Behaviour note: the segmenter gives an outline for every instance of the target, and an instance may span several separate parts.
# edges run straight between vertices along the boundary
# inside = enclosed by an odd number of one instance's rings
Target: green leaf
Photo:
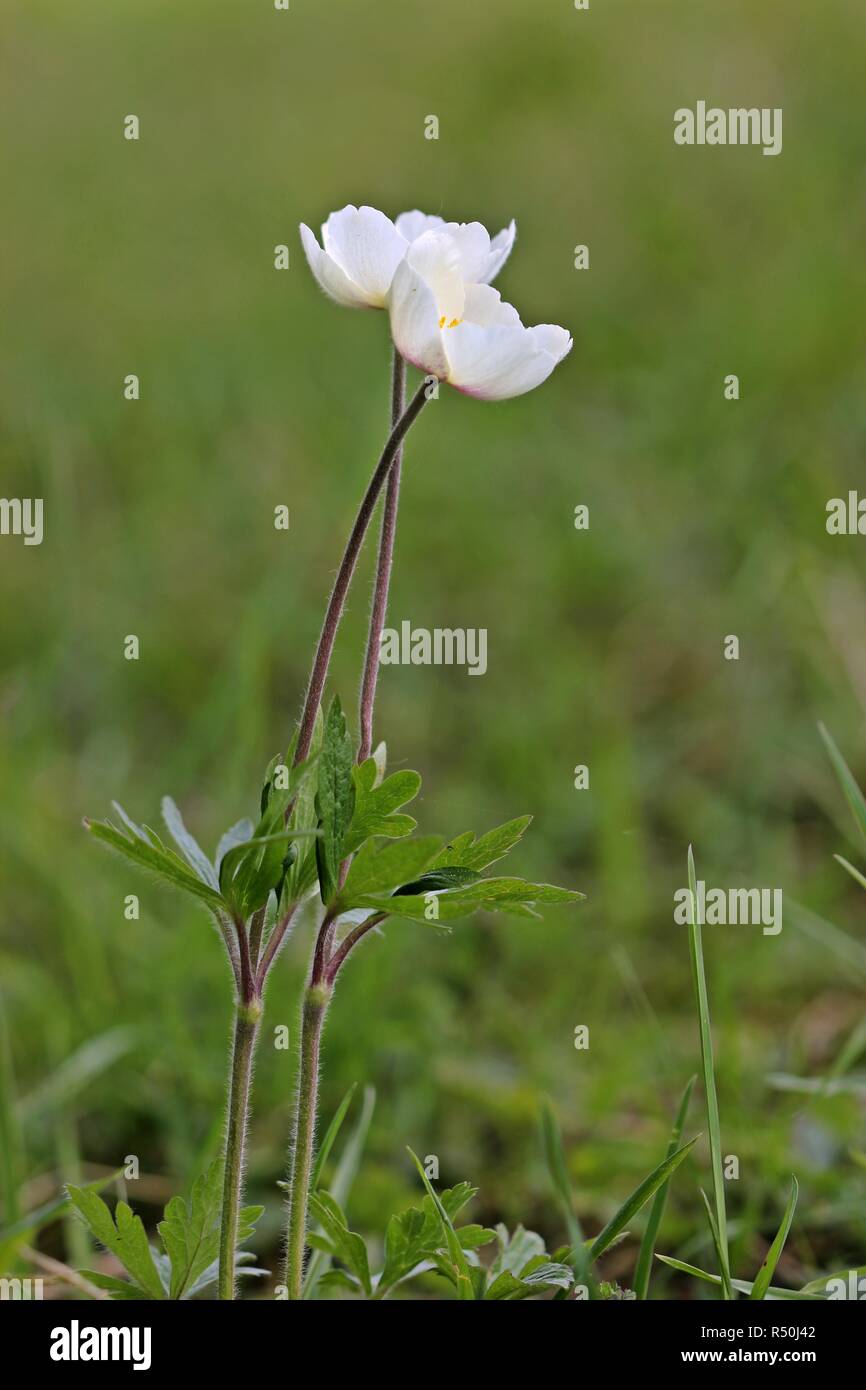
[[[261,796],[261,816],[251,838],[226,850],[220,863],[220,886],[234,913],[246,918],[265,906],[272,891],[279,892],[288,871],[298,854],[295,840],[313,837],[318,833],[314,828],[299,828],[286,824],[286,812],[304,784],[310,779],[317,760],[316,754],[297,767],[291,767],[291,749],[284,759],[274,757],[267,770]]]
[[[461,1245],[464,1250],[475,1250],[488,1244],[497,1237],[495,1230],[483,1227],[477,1223],[471,1223],[465,1226],[456,1228],[456,1233]]]
[[[113,1301],[130,1300],[136,1301],[149,1299],[148,1293],[132,1281],[126,1281],[99,1271],[83,1269],[80,1272],[83,1277],[98,1288],[109,1292]]]
[[[383,740],[373,749],[372,756],[376,770],[374,782],[375,786],[379,785],[384,779],[387,771],[387,744]]]
[[[611,1245],[619,1234],[626,1229],[633,1218],[644,1205],[669,1178],[691,1150],[699,1135],[688,1143],[663,1160],[630,1195],[607,1224],[599,1235],[594,1239],[590,1248],[590,1262],[594,1263]]]
[[[421,1207],[413,1207],[390,1218],[385,1232],[385,1263],[376,1285],[376,1298],[383,1298],[391,1288],[411,1275],[419,1266],[426,1267],[441,1249],[443,1242],[443,1228],[438,1208],[430,1196],[424,1196]],[[478,1190],[464,1182],[440,1193],[439,1202],[453,1224],[462,1209]],[[457,1228],[455,1232],[461,1248],[473,1250],[494,1238],[496,1233],[476,1225]]]
[[[355,796],[354,814],[342,845],[341,858],[349,856],[372,836],[399,837],[410,833],[417,827],[413,816],[392,814],[416,797],[421,787],[421,777],[416,771],[402,770],[393,774],[377,785],[379,770],[375,757],[371,757],[353,769]]]
[[[476,839],[473,832],[467,832],[448,843],[438,858],[435,867],[460,867],[480,871],[502,858],[519,842],[532,820],[530,815],[511,820]]]
[[[429,870],[413,881],[402,885],[395,890],[394,896],[409,895],[423,895],[429,892],[442,892],[465,886],[476,881],[479,877],[478,871],[454,866],[446,866],[441,868]]]
[[[464,887],[442,892],[429,892],[419,895],[383,896],[380,892],[360,896],[354,905],[369,907],[377,911],[386,911],[393,916],[438,924],[458,919],[478,911],[497,912],[536,920],[540,915],[535,909],[540,906],[575,902],[584,898],[583,894],[545,884],[535,884],[516,878],[480,879]],[[435,911],[430,910],[435,899]]]
[[[179,1196],[173,1197],[166,1206],[163,1220],[157,1228],[171,1264],[170,1299],[181,1299],[186,1292],[218,1257],[220,1210],[222,1191],[223,1163],[216,1159],[204,1174],[198,1177],[193,1185],[189,1205]]]
[[[643,1300],[647,1299],[650,1275],[656,1240],[665,1209],[670,1179],[668,1179],[659,1188],[654,1197],[641,1246],[634,1276],[634,1291],[637,1298]],[[679,1104],[669,1142],[666,1157],[673,1157],[679,1147],[688,1110],[697,1077],[693,1075],[687,1083]]]
[[[567,1265],[551,1261],[543,1254],[531,1260],[517,1276],[508,1269],[500,1274],[487,1286],[483,1296],[486,1301],[518,1301],[537,1296],[554,1289],[565,1292],[574,1284],[574,1271]]]
[[[689,900],[689,946],[699,1028],[703,1078],[707,1112],[715,1207],[714,1221],[718,1240],[721,1278],[724,1298],[729,1299],[733,1297],[730,1272],[719,1112],[715,1079],[713,1049],[705,969],[703,956],[701,927],[697,920],[696,904],[697,900],[695,865],[691,845],[688,854]]]
[[[219,1274],[219,1261],[217,1258],[183,1294],[183,1300],[191,1300],[218,1282]],[[247,1252],[237,1251],[235,1257],[235,1277],[264,1277],[270,1273],[267,1269],[247,1263],[255,1258]],[[239,1238],[244,1239],[250,1232],[242,1226],[239,1230]],[[261,1215],[262,1207],[253,1209],[242,1209],[246,1211],[253,1210]]]
[[[282,817],[280,813],[273,820],[275,827],[271,833],[258,834],[248,841],[228,850],[221,863],[220,878],[224,897],[230,909],[245,918],[265,905],[270,894],[278,885],[295,852],[294,845],[290,843],[296,836],[311,837],[317,835],[316,831],[289,831],[282,825]]]
[[[865,840],[866,838],[866,799],[846,762],[831,735],[823,723],[819,723],[818,728],[857,826]]]
[[[438,835],[383,842],[375,840],[367,841],[353,859],[346,881],[340,893],[340,907],[343,912],[366,904],[366,898],[372,894],[387,894],[423,872],[441,846],[441,839]]]
[[[315,885],[317,877],[317,860],[315,844],[300,843],[296,860],[290,865],[283,882],[279,905],[283,908],[301,900]],[[317,828],[316,803],[316,778],[308,777],[303,779],[297,789],[293,810],[288,822],[289,828],[298,831]],[[320,706],[316,715],[308,763],[318,763],[323,739],[324,722]],[[287,764],[291,766],[297,741],[297,734],[287,755]]]
[[[189,1203],[176,1196],[169,1201],[158,1229],[166,1255],[155,1253],[150,1248],[142,1222],[123,1201],[117,1204],[113,1219],[107,1205],[90,1190],[68,1186],[69,1199],[84,1218],[95,1238],[118,1258],[132,1279],[131,1285],[108,1276],[93,1277],[91,1281],[110,1292],[114,1298],[189,1299],[217,1280],[223,1162],[217,1159],[194,1183]],[[264,1208],[244,1207],[239,1214],[239,1241],[249,1237]],[[239,1266],[252,1258],[241,1251],[236,1256]],[[260,1274],[266,1271],[240,1267],[237,1273]]]
[[[203,882],[216,891],[219,889],[219,882],[213,865],[186,827],[179,809],[171,797],[164,795],[161,805],[162,815],[167,828],[180,849],[183,856],[193,871]]]
[[[339,1205],[330,1194],[319,1191],[310,1196],[310,1213],[323,1229],[330,1243],[332,1256],[342,1262],[357,1279],[368,1297],[373,1293],[366,1247],[361,1235],[349,1230],[346,1219]]]
[[[318,765],[320,749],[312,749],[305,761],[295,765],[294,758],[297,737],[296,735],[284,756],[275,755],[266,769],[260,800],[260,825],[285,821],[285,816],[289,807],[296,799],[302,787],[315,780],[312,776]],[[262,833],[261,828],[255,833]]]
[[[104,1201],[90,1189],[67,1185],[70,1200],[84,1219],[96,1239],[115,1255],[148,1299],[165,1300],[166,1293],[154,1260],[141,1219],[133,1214],[128,1204],[122,1201],[117,1203],[113,1217]]]
[[[792,1175],[791,1191],[779,1229],[754,1282],[750,1297],[755,1300],[764,1299],[770,1286],[771,1281],[789,1233],[797,1203],[799,1189],[796,1177]]]
[[[218,876],[223,858],[232,849],[247,842],[254,836],[255,830],[253,822],[248,818],[243,818],[230,827],[222,836],[217,846],[215,858],[215,865]]]
[[[516,1275],[537,1257],[545,1255],[545,1246],[542,1237],[534,1231],[529,1231],[519,1224],[511,1234],[505,1225],[500,1223],[496,1228],[495,1234],[499,1245],[499,1250],[490,1267],[490,1278],[494,1279],[506,1272]]]
[[[318,1283],[319,1288],[326,1291],[333,1290],[347,1291],[356,1294],[362,1294],[363,1290],[359,1281],[346,1270],[341,1268],[335,1268],[329,1270],[320,1276]],[[308,1237],[308,1245],[312,1238]]]
[[[499,1243],[499,1252],[490,1267],[483,1296],[486,1301],[516,1301],[538,1296],[553,1289],[566,1292],[576,1279],[573,1270],[568,1265],[549,1259],[542,1236],[519,1225],[511,1235],[501,1223],[495,1233]]]
[[[143,869],[152,873],[172,886],[202,901],[213,910],[222,908],[224,904],[219,894],[201,880],[178,855],[164,846],[154,832],[142,830],[137,834],[122,832],[109,822],[92,821],[85,818],[84,825],[95,838]]]
[[[335,696],[325,721],[322,750],[320,756],[316,808],[322,834],[316,846],[316,854],[322,903],[330,904],[338,887],[343,844],[352,819],[355,803],[355,785],[353,777],[353,745],[339,700]]]
[[[413,1160],[428,1194],[437,1210],[446,1242],[448,1255],[447,1266],[450,1271],[447,1275],[455,1284],[459,1301],[472,1301],[475,1297],[475,1291],[467,1260],[454,1228],[452,1219],[440,1198],[436,1193],[418,1157],[410,1148],[408,1151]]]

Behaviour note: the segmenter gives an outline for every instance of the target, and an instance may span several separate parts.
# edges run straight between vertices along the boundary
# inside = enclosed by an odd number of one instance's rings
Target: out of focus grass
[[[538,1094],[552,1093],[563,1123],[578,1211],[591,1235],[663,1153],[673,1106],[698,1057],[686,934],[671,918],[690,840],[707,883],[783,886],[787,916],[779,938],[735,926],[705,932],[724,1149],[741,1161],[727,1192],[733,1269],[762,1255],[793,1168],[802,1182],[788,1273],[863,1263],[866,1217],[850,1145],[862,1144],[863,1096],[805,1098],[768,1089],[767,1073],[823,1074],[864,1005],[864,974],[795,922],[794,902],[862,938],[862,899],[830,856],[852,832],[815,729],[825,719],[862,782],[866,636],[862,540],[825,535],[825,502],[863,483],[864,128],[857,119],[866,18],[857,0],[797,1],[706,6],[630,0],[578,14],[563,0],[422,4],[295,0],[286,15],[263,3],[9,0],[2,95],[4,219],[0,424],[3,495],[45,497],[45,544],[0,540],[2,631],[0,1006],[11,1047],[2,1085],[12,1123],[3,1178],[7,1213],[52,1194],[55,1179],[138,1154],[153,1198],[184,1184],[219,1138],[229,983],[216,940],[195,912],[98,854],[79,826],[116,796],[144,820],[170,790],[206,844],[255,803],[260,769],[289,738],[338,551],[386,428],[388,355],[384,317],[341,311],[323,301],[305,267],[295,229],[350,201],[518,226],[518,245],[499,286],[529,320],[566,323],[576,347],[549,385],[525,399],[492,407],[445,392],[415,430],[408,452],[391,613],[420,625],[487,627],[491,658],[484,680],[443,668],[383,670],[378,725],[394,762],[423,772],[423,828],[451,833],[532,810],[537,817],[516,869],[583,888],[589,903],[543,922],[462,923],[449,941],[402,923],[364,949],[346,974],[326,1037],[326,1107],[355,1079],[376,1084],[380,1103],[352,1203],[353,1225],[372,1231],[415,1185],[404,1145],[440,1156],[443,1180],[468,1177],[481,1186],[482,1218],[520,1219],[561,1238],[536,1136]],[[698,100],[784,108],[784,153],[674,147],[672,111]],[[291,1058],[264,1039],[257,1075],[250,1183],[276,1220],[292,1082]],[[659,1249],[710,1259],[693,1162],[674,1181]],[[288,949],[269,991],[267,1024],[290,1023],[310,941],[305,932]],[[339,643],[332,684],[352,703],[367,614],[359,591]],[[611,1277],[630,1275],[634,1241],[609,1257]],[[120,138],[127,112],[142,119],[138,145]],[[291,506],[291,532],[273,530],[273,506]],[[141,402],[122,399],[126,373],[140,374]],[[721,659],[725,634],[740,635],[740,662]],[[273,246],[291,245],[291,270],[273,270]],[[124,921],[123,898],[140,893],[141,921]],[[140,636],[141,661],[122,660],[125,634]],[[591,790],[573,791],[575,764],[590,765]],[[741,376],[740,402],[721,397],[727,373]],[[576,503],[590,505],[590,531],[572,529]],[[592,269],[573,270],[573,246],[586,242]],[[589,1052],[572,1047],[578,1023],[590,1025]],[[428,113],[441,121],[439,142],[422,139]]]

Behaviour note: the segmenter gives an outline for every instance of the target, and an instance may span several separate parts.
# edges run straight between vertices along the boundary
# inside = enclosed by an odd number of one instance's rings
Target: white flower
[[[416,210],[400,214],[396,220],[396,227],[410,244],[429,231],[448,233],[457,244],[463,275],[467,283],[491,283],[510,254],[517,233],[514,220],[492,239],[481,223],[475,222],[467,224],[447,223],[441,217],[424,214]]]
[[[322,228],[322,246],[318,243],[312,231],[303,223],[300,228],[302,243],[311,269],[322,290],[343,306],[384,308],[396,269],[416,238],[432,230],[449,236],[453,241],[466,283],[490,283],[508,257],[516,235],[514,222],[492,239],[480,223],[446,223],[442,218],[413,211],[401,214],[394,223],[382,212],[367,206],[359,208],[350,205],[330,215]]]
[[[486,283],[470,280],[464,271],[467,263],[477,270],[469,249],[471,238],[466,234],[461,242],[450,226],[440,230],[423,230],[413,241],[395,271],[389,296],[392,336],[399,351],[411,364],[468,394],[484,399],[503,399],[522,394],[541,384],[572,348],[570,333],[558,326],[546,324],[525,328],[514,308]]]
[[[408,242],[387,216],[374,208],[364,206],[359,209],[350,205],[330,215],[322,228],[322,247],[305,223],[300,226],[301,238],[310,267],[321,288],[333,299],[347,307],[385,307],[387,295],[396,269],[408,250]]]

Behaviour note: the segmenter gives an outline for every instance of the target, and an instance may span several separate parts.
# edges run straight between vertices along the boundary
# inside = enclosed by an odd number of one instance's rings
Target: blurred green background
[[[848,814],[815,730],[823,718],[863,780],[866,676],[863,540],[825,534],[826,501],[863,483],[864,125],[853,115],[862,99],[866,13],[858,0],[710,5],[622,0],[576,13],[569,0],[295,1],[281,14],[266,0],[106,1],[8,0],[5,29],[0,428],[3,495],[45,498],[45,543],[0,540],[3,1129],[5,1224],[75,1179],[139,1156],[143,1176],[131,1195],[148,1223],[219,1143],[230,1005],[229,974],[204,916],[98,851],[80,827],[117,797],[137,820],[154,820],[162,793],[172,792],[203,845],[256,805],[262,769],[294,728],[327,589],[387,424],[389,357],[385,316],[344,311],[324,301],[305,265],[296,229],[349,202],[519,227],[517,246],[497,285],[528,322],[558,321],[574,332],[575,350],[545,387],[519,401],[487,405],[443,389],[408,444],[390,617],[420,626],[487,627],[490,666],[483,680],[449,668],[383,668],[377,722],[393,764],[422,771],[421,828],[452,834],[532,811],[536,821],[512,868],[584,889],[588,902],[540,921],[468,920],[448,938],[402,922],[360,951],[344,975],[325,1038],[325,1111],[354,1080],[376,1085],[378,1108],[349,1211],[355,1228],[376,1235],[392,1208],[418,1194],[404,1145],[439,1157],[443,1182],[469,1177],[481,1190],[471,1219],[521,1221],[562,1240],[537,1139],[538,1097],[551,1094],[562,1122],[581,1219],[593,1233],[661,1156],[676,1096],[699,1063],[686,934],[671,918],[689,841],[708,884],[783,887],[784,932],[721,927],[705,931],[725,1152],[740,1157],[740,1180],[728,1183],[735,1274],[750,1278],[779,1219],[791,1170],[801,1181],[801,1201],[779,1282],[864,1262],[863,1075],[831,1097],[778,1091],[769,1074],[823,1077],[864,1010],[863,898],[831,853],[853,854]],[[270,985],[251,1132],[250,1197],[268,1202],[257,1252],[275,1264],[294,1056],[271,1046],[271,1028],[291,1025],[311,943],[309,925],[290,944]],[[784,150],[676,148],[672,112],[697,103],[784,108]],[[704,1141],[675,1181],[658,1249],[711,1264],[698,1189],[709,1181]],[[370,553],[335,654],[331,686],[353,707],[367,616]],[[42,1233],[45,1250],[75,1262],[82,1232],[67,1223]],[[635,1240],[613,1251],[604,1269],[628,1284]],[[698,1293],[659,1272],[655,1293]],[[124,920],[124,896],[141,895],[141,921]],[[121,138],[127,113],[141,119],[139,143]],[[726,634],[740,636],[740,661],[722,660]],[[723,400],[726,374],[740,375],[741,400]],[[591,790],[574,791],[573,768],[588,763]],[[141,660],[122,659],[126,634],[139,635]],[[122,398],[129,372],[141,377],[140,402]],[[291,246],[290,270],[273,269],[276,244]],[[590,246],[590,270],[573,269],[575,244]],[[291,507],[290,532],[273,529],[278,503]],[[590,531],[573,529],[576,504],[590,506]],[[590,1026],[590,1051],[574,1050],[576,1025]],[[424,140],[426,115],[439,115],[440,140]]]

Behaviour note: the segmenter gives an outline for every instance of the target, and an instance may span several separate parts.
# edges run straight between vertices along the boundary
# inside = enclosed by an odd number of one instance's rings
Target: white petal
[[[368,308],[370,303],[358,286],[354,284],[340,267],[319,245],[312,231],[304,224],[300,225],[300,235],[307,259],[313,274],[322,289],[334,300],[345,307],[358,308]]]
[[[496,276],[511,252],[516,236],[516,224],[513,218],[508,227],[499,232],[491,241],[488,260],[483,274],[479,278],[485,283],[490,283]]]
[[[458,245],[449,234],[442,232],[427,232],[411,244],[406,259],[414,270],[419,273],[429,287],[437,304],[439,317],[449,323],[463,318],[465,305],[465,290]]]
[[[489,234],[480,222],[467,223],[469,224],[448,223],[444,230],[452,236],[457,248],[464,281],[468,283],[477,283],[485,278],[485,273],[490,259],[491,247]]]
[[[513,306],[502,300],[499,292],[486,284],[466,285],[465,296],[464,319],[471,323],[486,327],[496,324],[522,324],[519,315]]]
[[[443,229],[446,225],[444,219],[436,215],[427,215],[417,210],[402,213],[396,218],[395,223],[397,229],[405,238],[408,242],[412,242],[427,231]]]
[[[396,269],[407,251],[407,242],[387,216],[378,210],[365,206],[358,209],[350,205],[329,217],[322,229],[324,251],[359,289],[370,307],[383,307]]]
[[[424,372],[445,380],[449,370],[442,343],[441,316],[434,292],[407,257],[398,267],[393,280],[389,297],[391,331],[395,345],[404,358]]]
[[[542,324],[533,327],[528,330],[536,346],[549,353],[554,357],[557,363],[569,353],[573,344],[571,336],[566,329],[556,325]]]
[[[451,370],[447,379],[455,387],[481,399],[499,400],[523,394],[541,384],[571,347],[571,338],[565,330],[552,325],[544,325],[529,329],[517,324],[498,323],[487,327],[465,321],[457,327],[443,334]]]

